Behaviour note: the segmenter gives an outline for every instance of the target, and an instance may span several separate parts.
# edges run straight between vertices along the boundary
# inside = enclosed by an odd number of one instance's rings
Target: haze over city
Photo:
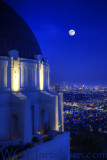
[[[41,46],[41,50],[43,55],[48,58],[50,65],[51,86],[57,83],[67,82],[72,83],[91,85],[107,85],[107,67],[106,63],[107,55],[107,20],[106,22],[107,16],[107,0],[86,0],[88,1],[82,0],[69,0],[59,1],[55,0],[50,1],[48,0],[44,1],[42,0],[38,1],[33,0],[29,1],[23,0],[3,0],[15,9],[24,19],[30,27],[34,33],[37,39],[40,46]],[[75,35],[70,37],[69,33],[70,28],[75,30]]]

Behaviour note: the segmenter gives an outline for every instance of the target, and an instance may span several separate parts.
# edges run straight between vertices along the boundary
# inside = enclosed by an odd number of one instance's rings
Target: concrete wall
[[[21,74],[21,83],[20,87],[23,88],[33,89],[32,88],[34,89],[37,88],[37,65],[36,61],[33,61],[33,59],[31,63],[31,60],[21,60],[21,64],[20,62],[21,66],[21,72],[20,70]]]
[[[18,138],[22,138],[23,143],[26,143],[31,142],[32,138],[32,123],[33,125],[33,130],[34,134],[37,132],[43,132],[47,129],[59,130],[59,122],[63,125],[63,107],[61,99],[62,99],[61,95],[56,94],[49,91],[48,92],[49,86],[49,65],[46,59],[44,61],[41,55],[36,55],[35,60],[31,60],[18,57],[18,51],[14,50],[8,52],[9,56],[10,57],[0,57],[0,94],[1,92],[0,99],[0,140],[8,140]],[[31,108],[32,105],[34,109],[32,114]],[[62,127],[60,127],[60,131],[63,131]],[[41,87],[42,86],[43,91],[40,91]],[[32,115],[34,115],[33,119],[33,123],[32,120]]]
[[[31,117],[31,102],[29,98],[20,93],[6,93],[8,94],[3,93],[1,94],[0,95],[0,142],[10,140],[21,138],[24,144],[25,143],[31,143],[32,139],[32,134]]]
[[[8,140],[17,138],[21,138],[24,144],[25,143],[31,142],[32,138],[32,134],[34,134],[37,132],[43,132],[47,130],[47,129],[51,129],[59,131],[63,131],[63,115],[62,100],[61,102],[62,95],[59,95],[52,92],[40,91],[25,91],[27,92],[19,93],[21,92],[15,93],[9,93],[5,94],[1,93],[0,98],[1,96],[0,103],[0,140]],[[32,105],[34,109],[33,112],[33,117],[32,116]],[[60,129],[59,126],[59,122],[62,124]],[[32,122],[32,117],[33,119],[33,121]],[[16,121],[15,119],[16,116]],[[33,133],[32,131],[33,128]]]
[[[58,130],[58,97],[56,95],[52,95],[48,93],[43,91],[44,92],[40,91],[42,92],[39,92],[39,100],[40,112],[42,112],[42,110],[46,111],[44,110],[48,111],[49,119],[49,123],[48,121],[49,125],[49,128],[54,130]],[[42,124],[40,121],[41,127],[42,129]]]
[[[10,89],[14,91],[24,90],[28,89],[29,90],[39,89],[44,90],[48,90],[49,88],[49,65],[47,61],[45,62],[42,61],[42,56],[40,55],[41,57],[34,60],[21,58],[18,58],[18,51],[14,50],[10,51],[8,52],[10,53],[8,53],[10,57],[0,57],[0,89],[4,90],[8,89],[9,91]],[[41,89],[41,85],[43,86]],[[42,75],[44,76],[39,76]],[[42,83],[44,84],[41,84]]]
[[[9,105],[10,95],[5,93],[6,94],[3,93],[1,94],[0,95],[0,141],[7,140],[11,139],[10,138],[10,110]]]
[[[0,59],[0,88],[1,90],[5,89],[9,87],[8,84],[7,71],[8,73],[8,58],[2,57]]]
[[[48,93],[44,91],[37,91],[35,92],[28,92],[22,93],[26,96],[31,100],[31,105],[34,105],[34,133],[42,131],[46,130],[47,126],[46,129],[44,126],[46,121],[46,124],[47,122],[48,128],[55,130],[58,130],[58,97],[57,95],[53,95]],[[44,127],[44,130],[43,129]]]
[[[12,104],[14,108],[12,111],[12,115],[14,115],[14,114],[18,116],[18,120],[19,124],[18,128],[19,130],[19,135],[20,137],[18,138],[21,138],[24,144],[29,143],[31,143],[32,139],[32,132],[31,117],[31,103],[30,99],[21,93],[15,93],[11,95],[11,97],[13,100],[12,99]]]
[[[58,98],[58,105],[57,103],[58,107],[58,130],[62,132],[64,131],[64,124],[63,111],[63,94],[61,93],[55,93],[51,91],[47,90],[49,91],[46,91],[46,93],[51,95],[59,97]]]
[[[54,139],[37,146],[27,150],[23,152],[23,157],[19,159],[22,160],[46,160],[44,159],[49,160],[70,160],[70,134],[69,132],[58,136]]]

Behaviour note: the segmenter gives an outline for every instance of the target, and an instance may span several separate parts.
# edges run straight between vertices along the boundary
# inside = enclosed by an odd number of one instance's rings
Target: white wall
[[[25,151],[24,150],[23,157],[19,160],[46,160],[44,159],[49,160],[59,160],[63,159],[66,160],[70,160],[70,133],[68,132],[66,133],[65,133],[56,137],[55,139],[49,141],[37,146],[32,148]]]
[[[6,140],[10,139],[10,110],[9,105],[10,95],[9,94],[1,93],[0,96],[0,141]]]
[[[4,141],[5,139],[5,141],[10,139],[10,108],[6,105],[2,105],[4,106],[0,106],[0,141]]]
[[[3,140],[11,139],[11,133],[15,128],[11,129],[11,125],[14,123],[11,123],[12,119],[12,116],[17,116],[18,120],[17,126],[18,130],[18,136],[22,138],[24,143],[31,142],[32,136],[32,127],[31,106],[34,105],[34,134],[38,131],[42,131],[45,129],[44,126],[44,121],[48,124],[50,129],[57,130],[59,130],[58,125],[59,121],[62,120],[62,109],[61,107],[62,105],[60,101],[59,95],[55,94],[51,92],[41,91],[37,90],[39,86],[40,81],[39,76],[41,69],[41,65],[43,70],[43,74],[42,79],[43,77],[44,90],[48,90],[49,88],[49,67],[48,63],[44,61],[43,63],[41,55],[38,59],[32,60],[22,58],[18,58],[18,52],[14,50],[14,51],[9,52],[11,56],[13,55],[13,59],[12,57],[4,57],[0,57],[0,89],[1,93],[0,98],[0,139]],[[15,67],[19,68],[20,73],[19,75],[20,79],[19,83],[20,87],[19,91],[15,92],[8,92],[8,94],[7,95],[2,92],[3,90],[4,92],[7,88],[7,91],[11,91],[12,83],[11,85],[11,80],[15,81],[11,74],[12,70],[16,69]],[[16,62],[17,66],[14,65],[14,62]]]
[[[33,89],[37,88],[37,65],[36,61],[32,60],[22,60],[21,63],[21,88],[26,88],[30,89],[35,88]]]
[[[43,87],[41,87],[45,90],[48,90],[49,88],[49,64],[39,60],[35,60],[20,58],[19,63],[19,68],[20,74],[18,75],[20,78],[20,82],[19,86],[20,88],[19,90],[29,89],[30,90],[39,89],[40,85],[40,74],[42,69],[43,68],[43,83]],[[18,54],[18,51],[11,51],[10,57],[0,57],[0,88],[3,90],[10,89],[13,83],[10,82],[14,80],[10,79],[12,78],[11,74],[12,72],[10,71],[14,70],[14,60],[15,60],[16,63],[18,60],[19,59],[14,59],[14,56],[15,52]],[[11,60],[11,56],[13,56],[13,60]],[[11,53],[13,52],[13,54]]]
[[[26,89],[26,88],[29,89],[40,89],[40,87],[42,84],[39,83],[43,82],[43,86],[42,88],[45,90],[48,90],[49,88],[49,65],[45,63],[40,61],[34,60],[21,59],[21,64],[20,62],[21,66],[21,88]],[[40,76],[42,72],[40,71],[43,71],[43,76]],[[41,77],[44,80],[40,80]],[[42,66],[43,64],[43,68]]]
[[[0,87],[1,89],[5,88],[3,89],[7,88],[7,71],[8,63],[8,59],[3,57],[0,57]]]
[[[58,130],[58,96],[49,94],[49,93],[42,91],[44,92],[40,91],[42,92],[39,92],[39,104],[41,111],[43,110],[47,110],[49,114],[49,127],[54,130]]]
[[[28,92],[22,93],[26,96],[30,99],[31,99],[31,105],[34,105],[34,115],[35,113],[34,120],[34,129],[35,133],[38,132],[42,131],[43,126],[42,119],[42,111],[47,111],[48,113],[47,112],[48,116],[48,117],[47,121],[48,119],[49,128],[56,130],[58,130],[58,96],[49,94],[47,92],[43,91],[37,91],[33,92]]]
[[[18,116],[19,125],[18,129],[19,127],[19,135],[22,137],[20,137],[22,140],[24,144],[29,143],[31,142],[32,138],[32,131],[31,116],[31,103],[30,99],[21,93],[14,93],[11,98],[13,99],[12,102],[13,107],[14,109],[12,111],[12,115],[14,115],[14,114]]]

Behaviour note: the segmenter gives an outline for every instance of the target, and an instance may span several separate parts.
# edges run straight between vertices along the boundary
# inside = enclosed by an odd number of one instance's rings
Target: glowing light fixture
[[[43,68],[43,62],[41,65],[39,76],[39,80],[40,90],[43,90],[44,88],[44,78],[43,71],[44,73]]]
[[[19,58],[18,60],[14,60],[14,62],[12,57],[11,59],[11,90],[14,91],[19,91],[20,87],[20,75],[19,62]]]

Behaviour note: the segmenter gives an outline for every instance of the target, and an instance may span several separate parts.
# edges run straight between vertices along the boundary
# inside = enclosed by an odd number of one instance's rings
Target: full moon
[[[72,28],[70,31],[69,29],[69,34],[70,36],[74,36],[75,34],[75,32]]]

